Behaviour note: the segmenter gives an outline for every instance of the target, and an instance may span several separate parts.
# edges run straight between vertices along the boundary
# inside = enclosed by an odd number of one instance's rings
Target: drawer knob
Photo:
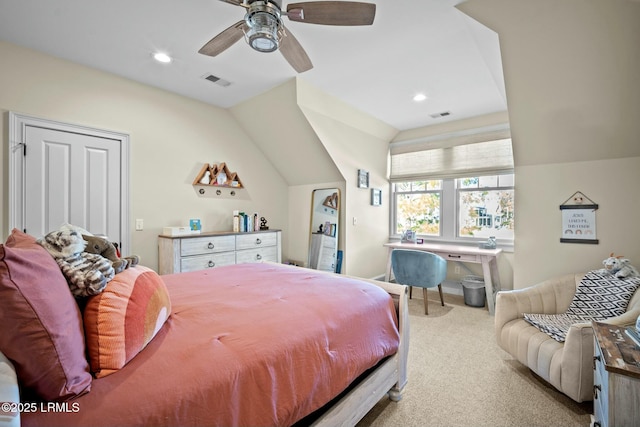
[[[262,258],[263,257],[259,254],[257,254],[256,257],[257,260],[261,260]]]
[[[215,264],[211,259],[208,263],[208,267],[211,268],[215,266]]]
[[[461,255],[456,255],[448,254],[448,257],[451,258],[461,258]]]
[[[255,243],[258,245],[262,243],[261,239],[257,238]]]
[[[209,242],[207,246],[208,249],[212,249],[214,248],[214,244],[210,242]]]

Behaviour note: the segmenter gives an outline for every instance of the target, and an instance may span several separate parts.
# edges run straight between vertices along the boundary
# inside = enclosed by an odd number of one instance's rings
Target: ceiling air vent
[[[225,80],[219,77],[212,74],[205,74],[202,78],[223,87],[227,87],[231,85],[231,82]]]
[[[438,113],[432,114],[430,114],[430,118],[431,117],[435,119],[449,116],[450,114],[451,116],[451,112],[447,111]]]

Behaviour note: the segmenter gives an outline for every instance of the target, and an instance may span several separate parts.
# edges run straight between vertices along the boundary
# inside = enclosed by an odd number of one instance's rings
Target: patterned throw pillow
[[[90,298],[84,310],[84,322],[86,341],[91,369],[97,378],[106,376],[120,369],[137,355],[148,344],[161,328],[170,315],[171,307],[169,296],[165,285],[160,276],[151,269],[141,266],[136,266],[125,270],[114,277],[103,292]]]
[[[609,274],[594,270],[586,274],[578,286],[572,302],[566,312],[561,314],[524,314],[524,319],[531,324],[557,341],[564,342],[568,331],[572,324],[577,323],[604,320],[608,318],[619,316],[625,313],[629,302],[631,298],[640,285],[640,277],[636,277],[621,279]]]
[[[573,299],[566,313],[569,315],[574,315],[586,319],[600,320],[621,315],[625,313],[629,302],[636,290],[640,285],[640,277],[634,277],[622,279],[616,277],[610,274],[596,270],[587,273],[581,281],[577,289]]]

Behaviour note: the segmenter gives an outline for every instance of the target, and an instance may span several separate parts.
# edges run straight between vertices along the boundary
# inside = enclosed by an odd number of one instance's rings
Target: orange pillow
[[[90,366],[96,377],[101,378],[117,371],[136,356],[151,340],[161,328],[170,315],[171,305],[166,286],[159,275],[147,267],[137,266],[125,270],[114,277],[103,292],[89,298],[84,311],[84,323]]]

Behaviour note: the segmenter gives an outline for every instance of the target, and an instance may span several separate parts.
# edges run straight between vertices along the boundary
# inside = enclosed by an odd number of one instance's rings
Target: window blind
[[[454,136],[408,143],[391,143],[391,151],[390,180],[395,181],[407,181],[428,178],[436,179],[449,178],[454,178],[512,171],[514,166],[512,147],[509,131],[501,129],[493,132]]]

